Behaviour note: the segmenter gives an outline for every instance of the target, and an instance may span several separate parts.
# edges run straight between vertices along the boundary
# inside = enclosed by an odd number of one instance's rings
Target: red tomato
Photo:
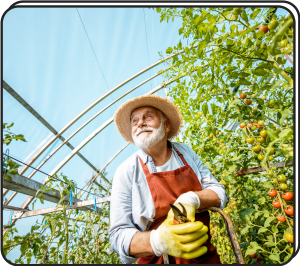
[[[257,258],[257,260],[261,261],[262,260],[262,256],[260,255],[258,255]]]
[[[269,196],[274,197],[278,196],[277,195],[277,191],[274,189],[272,189],[268,192]]]
[[[253,127],[252,126],[252,123],[248,123],[247,126],[249,128]]]
[[[233,201],[231,204],[232,208],[234,205]]]
[[[282,195],[283,199],[285,199],[287,201],[291,201],[293,198],[293,193],[291,192],[286,192],[286,193]]]
[[[258,129],[262,129],[263,127],[258,125],[256,126]]]
[[[250,258],[255,258],[256,256],[255,252],[254,254],[250,255],[252,257]]]
[[[279,199],[275,200],[272,202],[272,205],[276,208],[280,208],[281,206]]]
[[[293,206],[289,205],[288,204],[286,209],[285,207],[284,209],[287,215],[288,214],[289,216],[293,216]]]
[[[269,30],[268,25],[261,25],[258,30],[261,31],[262,31],[266,34]]]
[[[278,214],[277,219],[281,222],[285,222],[286,220],[285,216],[280,216],[282,215]]]

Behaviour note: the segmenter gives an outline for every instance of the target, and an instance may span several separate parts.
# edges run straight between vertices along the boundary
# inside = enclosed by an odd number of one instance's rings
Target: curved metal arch
[[[63,139],[64,141],[51,153],[44,159],[28,177],[28,178],[32,178],[35,173],[65,144],[69,143],[68,141],[75,135],[83,128],[108,108],[116,102],[131,92],[147,82],[163,73],[173,67],[173,65],[172,65],[149,78],[142,82],[125,93],[109,104],[101,110],[88,120],[70,135],[67,139]],[[5,205],[9,204],[13,198],[17,195],[18,192],[14,192],[4,204]],[[4,188],[3,193],[4,197],[8,192],[9,190]],[[107,182],[109,182],[109,181],[105,179],[101,173],[100,172],[100,176]],[[93,170],[97,172],[99,171],[94,167]],[[72,145],[73,149],[75,148]]]
[[[100,102],[105,98],[118,89],[133,79],[147,71],[171,58],[184,52],[184,50],[182,50],[178,52],[162,59],[149,66],[138,72],[124,81],[119,84],[103,95],[86,108],[68,123],[60,130],[56,136],[55,136],[42,147],[27,163],[27,165],[30,165],[35,162],[38,157],[63,133],[79,119],[86,113]],[[19,174],[22,175],[26,172],[29,167],[30,166],[25,166],[20,170]],[[188,48],[191,49],[196,47],[200,44],[195,44],[197,45],[191,46]]]
[[[99,133],[111,123],[114,121],[114,117],[112,117],[109,119],[93,132],[84,140],[68,155],[51,171],[49,175],[53,175],[59,171],[71,158]],[[172,79],[168,81],[163,84],[156,87],[144,95],[146,95],[153,94],[165,86],[170,84],[179,79],[189,74],[190,73],[185,73],[177,77]],[[19,207],[24,209],[31,203],[34,198],[35,197],[29,196],[26,200],[22,205],[23,206]],[[48,176],[40,183],[44,184],[48,180]],[[205,67],[209,65],[209,63],[206,64],[198,67]],[[11,224],[15,223],[17,219],[13,219]],[[7,229],[3,229],[3,233],[5,233]],[[196,69],[191,72],[195,72],[198,68],[196,68]],[[24,213],[22,212],[16,212],[19,213]]]
[[[81,193],[79,194],[78,198],[80,198],[89,187],[96,179],[98,177],[99,173],[98,173],[96,174],[95,174],[83,189]],[[101,172],[114,160],[117,155],[129,145],[129,143],[128,143],[120,149],[108,162],[104,165],[100,171]]]

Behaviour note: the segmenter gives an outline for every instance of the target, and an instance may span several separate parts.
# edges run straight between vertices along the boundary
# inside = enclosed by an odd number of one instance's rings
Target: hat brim
[[[168,139],[171,139],[179,134],[182,123],[182,116],[180,112],[178,107],[171,101],[163,97],[156,95],[143,95],[138,97],[137,97],[127,101],[120,106],[115,113],[114,118],[115,123],[118,130],[123,138],[129,143],[134,144],[132,137],[131,130],[130,116],[134,110],[140,107],[147,106],[153,107],[163,112],[167,118],[170,122],[170,130],[168,133]]]

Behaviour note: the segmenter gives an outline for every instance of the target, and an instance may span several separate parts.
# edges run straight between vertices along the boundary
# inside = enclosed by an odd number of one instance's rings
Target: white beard
[[[145,148],[146,149],[154,146],[160,141],[163,139],[166,133],[165,132],[164,124],[162,121],[160,125],[157,129],[150,127],[143,127],[138,129],[135,135],[133,133],[132,137],[135,144],[137,146],[141,148]],[[148,131],[148,130],[153,132],[146,133],[142,133],[138,136],[137,136],[140,132],[144,131]]]

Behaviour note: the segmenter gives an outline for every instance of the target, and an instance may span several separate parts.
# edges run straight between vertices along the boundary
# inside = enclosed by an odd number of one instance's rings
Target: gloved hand
[[[182,210],[181,206],[178,203],[180,202],[185,208],[187,212],[187,218],[192,222],[196,221],[195,220],[195,210],[199,208],[200,206],[200,201],[199,196],[194,192],[190,191],[188,192],[183,194],[178,197],[174,204],[177,207],[181,210]],[[174,218],[174,215],[173,216]]]
[[[187,218],[190,222],[194,222],[195,220],[195,207],[189,204],[184,203],[180,202],[185,208],[187,213]],[[172,219],[170,218],[174,219],[174,213],[172,209],[172,207],[168,214],[169,218]],[[179,210],[183,211],[182,206],[178,203],[174,203],[174,204]]]
[[[192,259],[201,256],[207,252],[207,246],[202,246],[208,238],[207,231],[208,233],[208,228],[200,221],[184,223],[184,224],[173,225],[173,219],[174,215],[171,209],[165,221],[159,226],[157,230],[152,230],[150,236],[150,242],[154,252],[156,256],[160,256],[163,254],[167,254],[176,257],[187,259]]]

